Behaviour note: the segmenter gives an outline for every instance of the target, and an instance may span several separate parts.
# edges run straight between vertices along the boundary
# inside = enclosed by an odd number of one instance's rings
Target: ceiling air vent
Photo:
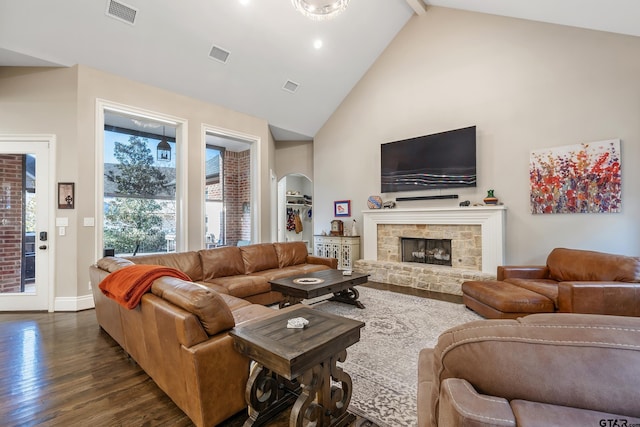
[[[220,47],[214,45],[211,50],[209,54],[211,58],[223,63],[226,63],[230,55],[230,52]]]
[[[295,93],[297,90],[299,86],[299,84],[294,82],[288,79],[282,88],[286,91],[290,92],[291,93]]]
[[[123,3],[112,0],[108,0],[106,14],[111,17],[127,23],[133,25],[138,11],[134,8],[130,6]]]

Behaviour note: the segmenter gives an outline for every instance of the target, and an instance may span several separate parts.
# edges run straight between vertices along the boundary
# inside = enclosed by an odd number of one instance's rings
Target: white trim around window
[[[95,164],[96,175],[95,184],[95,238],[97,254],[101,257],[103,252],[103,235],[102,230],[104,218],[103,209],[104,184],[101,178],[104,174],[104,112],[109,111],[134,117],[138,117],[171,125],[176,127],[176,252],[186,251],[188,247],[187,221],[188,215],[187,169],[188,149],[188,120],[174,116],[169,115],[97,98],[96,100],[95,121],[96,125],[95,132],[96,147]]]

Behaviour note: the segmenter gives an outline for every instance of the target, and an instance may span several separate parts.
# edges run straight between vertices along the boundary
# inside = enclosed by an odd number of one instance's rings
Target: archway
[[[278,241],[303,241],[307,246],[309,253],[313,253],[313,191],[311,179],[302,174],[287,174],[278,181]]]

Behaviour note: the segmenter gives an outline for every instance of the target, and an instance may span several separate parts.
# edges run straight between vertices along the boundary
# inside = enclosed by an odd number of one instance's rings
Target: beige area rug
[[[365,309],[337,302],[324,301],[313,304],[316,309],[363,321],[367,325],[362,330],[360,342],[347,349],[347,358],[343,365],[344,370],[352,377],[353,392],[349,410],[370,420],[383,427],[415,426],[417,422],[416,398],[417,390],[417,363],[419,350],[426,347],[433,347],[442,332],[453,326],[482,318],[463,305],[402,294],[360,286],[358,290]],[[311,304],[318,300],[304,301]]]

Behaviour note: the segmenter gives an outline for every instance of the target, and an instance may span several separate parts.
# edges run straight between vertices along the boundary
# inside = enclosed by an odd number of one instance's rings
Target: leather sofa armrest
[[[549,269],[545,266],[530,266],[497,266],[497,280],[500,281],[511,278],[536,279],[545,279],[549,277]]]
[[[95,266],[100,269],[110,273],[116,271],[120,269],[135,264],[131,261],[123,258],[118,257],[114,257],[108,256],[110,257],[105,257],[98,260]]]
[[[436,387],[434,387],[433,362],[433,349],[429,348],[424,348],[419,352],[418,363],[418,378],[417,401],[417,427],[426,427],[435,425],[435,420],[432,419],[431,398]]]
[[[613,281],[566,281],[558,283],[558,311],[568,313],[602,314],[624,316],[640,316],[640,283],[633,283]]]
[[[338,263],[338,262],[336,258],[322,257],[312,255],[308,255],[307,258],[307,263],[312,264],[314,264],[325,265],[333,269],[337,269]]]
[[[509,403],[506,399],[492,396],[480,395],[467,380],[456,378],[450,378],[443,381],[440,391],[440,401],[438,419],[438,426],[474,427],[507,426],[516,426],[515,417]]]
[[[202,285],[170,277],[162,277],[154,281],[151,290],[153,294],[197,316],[208,335],[212,336],[224,331],[231,329],[235,326],[234,318],[229,308],[222,297],[216,292]]]

